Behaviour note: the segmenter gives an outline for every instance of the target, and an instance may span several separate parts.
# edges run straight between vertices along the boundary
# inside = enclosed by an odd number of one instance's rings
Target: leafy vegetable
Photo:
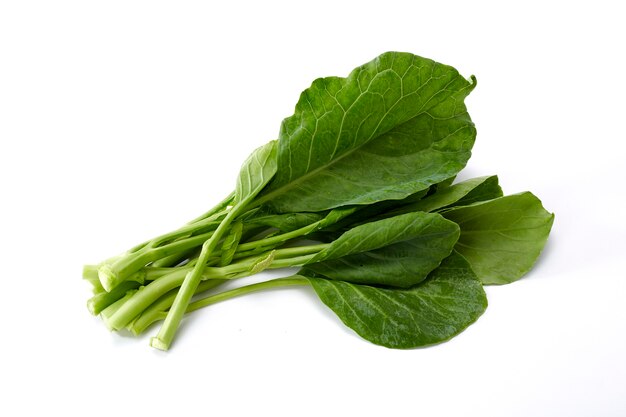
[[[88,306],[91,313],[100,315],[108,328],[140,334],[157,321],[164,321],[151,346],[168,350],[184,314],[223,300],[269,288],[311,285],[322,301],[363,338],[387,347],[402,348],[425,346],[445,341],[462,331],[482,314],[487,304],[482,284],[514,282],[530,269],[543,248],[554,218],[530,192],[504,197],[496,175],[452,183],[470,156],[476,132],[463,100],[477,84],[473,76],[467,81],[453,68],[409,53],[388,52],[353,70],[347,78],[331,77],[317,79],[303,92],[292,116],[283,121],[278,138],[255,150],[243,164],[233,191],[213,208],[178,229],[142,243],[117,256],[84,268],[83,276],[94,288]],[[299,274],[217,292],[221,284],[272,269],[300,267]]]
[[[202,244],[202,249],[192,270],[185,278],[161,329],[156,337],[151,338],[151,345],[157,349],[167,350],[173,339],[180,322],[189,303],[200,282],[201,277],[210,256],[231,223],[238,215],[245,211],[247,206],[271,179],[276,172],[276,142],[272,141],[265,145],[255,150],[243,165],[236,183],[235,196],[235,204],[221,222],[213,234]]]
[[[544,247],[555,217],[544,209],[539,199],[529,192],[525,192],[463,207],[452,208],[443,215],[461,226],[461,235],[455,248],[470,262],[472,268],[484,284],[505,284],[517,280],[530,270]]]
[[[458,225],[445,219],[439,215],[420,212],[414,212],[355,227],[345,233],[315,256],[303,270],[302,274],[319,274],[326,277],[356,283],[375,284],[400,287],[409,287],[420,282],[450,254],[459,236],[459,229]]]
[[[487,300],[483,288],[466,261],[459,255],[455,254],[446,259],[422,284],[406,289],[381,288],[319,278],[308,278],[319,297],[341,320],[345,325],[351,328],[363,338],[380,345],[393,348],[409,348],[426,346],[446,341],[459,333],[476,320],[487,308]]]
[[[267,203],[279,212],[318,211],[350,204],[370,204],[378,201],[403,198],[454,175],[465,166],[475,139],[475,129],[462,101],[475,87],[475,80],[467,81],[453,68],[415,55],[389,52],[354,70],[347,78],[329,77],[315,80],[310,88],[302,93],[294,114],[282,123],[279,137],[278,170],[274,180],[261,196],[259,203]]]

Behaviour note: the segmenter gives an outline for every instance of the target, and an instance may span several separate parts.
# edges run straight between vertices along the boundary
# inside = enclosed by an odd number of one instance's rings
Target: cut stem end
[[[100,266],[98,270],[98,277],[102,286],[106,290],[104,291],[110,292],[117,284],[117,277],[116,275],[110,266],[105,264]]]
[[[167,351],[169,348],[169,344],[167,344],[157,337],[152,337],[150,340],[150,346],[159,350],[163,351]]]

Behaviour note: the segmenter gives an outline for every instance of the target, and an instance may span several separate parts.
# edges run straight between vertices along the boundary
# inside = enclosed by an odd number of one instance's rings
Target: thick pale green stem
[[[132,322],[127,327],[133,334],[137,335],[141,333],[153,323],[157,321],[164,320],[167,314],[167,310],[171,307],[175,299],[177,293],[176,289],[170,291],[151,305]],[[199,284],[195,294],[200,294],[216,287],[227,281],[228,280],[211,279],[202,282]]]
[[[180,252],[154,261],[149,265],[152,267],[173,267],[180,264],[184,261],[190,260],[197,256],[198,252],[199,252],[198,247],[190,250]]]
[[[104,321],[110,329],[118,330],[124,327],[151,304],[164,294],[173,289],[181,285],[185,276],[189,269],[180,269],[160,278],[146,286],[139,289],[134,295],[121,305],[118,310]]]
[[[216,303],[222,301],[250,293],[272,288],[302,285],[309,285],[309,281],[304,278],[293,276],[294,277],[281,278],[260,283],[253,284],[205,297],[189,304],[184,314]],[[154,304],[148,309],[131,324],[129,328],[135,335],[142,333],[148,326],[157,321],[164,320],[167,315],[166,309],[170,306],[176,294],[168,295],[158,302]],[[206,290],[203,286],[213,282],[213,280],[200,283],[196,294]],[[220,285],[223,281],[219,280],[214,280],[220,282],[212,286]]]
[[[123,282],[131,275],[147,265],[149,263],[154,261],[181,251],[185,251],[201,245],[205,242],[212,236],[214,232],[210,232],[204,234],[173,242],[157,248],[143,250],[123,257],[111,264],[106,264],[101,265],[98,271],[100,281],[105,290],[110,291],[122,282]]]
[[[124,297],[118,300],[103,310],[100,314],[103,321],[109,330],[118,330],[110,326],[110,318],[114,316],[120,308],[122,308],[128,300],[130,300],[136,291],[137,290],[131,290],[126,293]]]
[[[100,282],[98,274],[98,265],[85,265],[83,268],[83,279],[89,282],[92,286],[93,294],[97,294],[101,293],[105,291]]]
[[[231,223],[239,214],[245,210],[246,203],[245,201],[234,206],[210,238],[204,242],[200,255],[197,262],[192,271],[187,274],[174,302],[157,336],[152,338],[150,343],[152,347],[162,350],[167,350],[169,347],[179,326],[185,311],[199,283],[208,260],[214,250]]]
[[[159,268],[147,267],[142,270],[146,280],[151,282],[137,291],[132,298],[125,299],[124,305],[118,305],[118,309],[105,318],[107,326],[115,331],[127,326],[133,320],[144,313],[148,309],[161,297],[172,290],[175,298],[175,293],[181,291],[186,276],[194,271],[198,260],[193,260],[190,264],[182,267],[168,268]],[[259,256],[247,258],[224,267],[210,267],[202,268],[200,279],[203,280],[202,287],[210,287],[215,284],[204,284],[209,281],[242,278],[257,272],[255,268],[263,254]],[[306,264],[328,245],[326,244],[313,245],[273,250],[271,263],[265,267],[270,269],[299,266]],[[109,293],[104,293],[90,300],[88,306],[94,314],[123,296],[130,289],[136,288],[140,285],[135,282],[126,281]],[[193,293],[199,292],[199,286]],[[173,304],[173,298],[168,307]],[[181,286],[180,291],[176,289]],[[152,323],[155,319],[145,325]]]
[[[95,295],[87,301],[87,306],[92,315],[98,315],[106,308],[121,298],[124,297],[129,290],[136,289],[141,285],[137,282],[131,281],[127,281],[118,286],[110,292],[102,292]]]

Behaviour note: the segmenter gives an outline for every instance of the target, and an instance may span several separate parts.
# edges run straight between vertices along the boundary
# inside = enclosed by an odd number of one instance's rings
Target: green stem
[[[198,223],[210,217],[215,216],[219,217],[220,212],[224,212],[228,205],[231,204],[234,198],[234,191],[223,200],[214,207],[207,212],[191,221],[181,228],[182,229],[190,225]],[[152,246],[159,246],[154,244],[155,241],[162,240],[165,236],[170,237],[181,229],[178,230],[166,234],[152,239],[135,246],[128,251],[128,253],[134,253],[152,244]]]
[[[104,320],[106,325],[111,329],[118,330],[124,327],[151,304],[164,294],[182,284],[188,269],[180,269],[162,277],[139,289],[134,295],[121,305],[114,314]]]
[[[173,242],[161,247],[146,249],[140,251],[123,257],[110,264],[104,264],[100,266],[98,271],[100,282],[106,291],[110,291],[133,274],[145,266],[149,263],[174,254],[181,251],[185,251],[201,245],[215,233],[210,232],[204,234]]]
[[[248,201],[245,200],[234,206],[209,239],[203,243],[201,252],[197,262],[192,271],[188,273],[184,280],[173,304],[157,336],[152,338],[150,343],[152,347],[162,350],[167,350],[169,347],[179,326],[185,311],[198,285],[207,262],[213,251],[235,217],[245,210]]]
[[[106,292],[102,286],[99,280],[98,271],[98,265],[84,265],[83,270],[83,278],[91,284],[93,288],[92,289],[94,294],[98,294],[104,292]]]
[[[195,310],[232,298],[250,293],[272,288],[275,288],[300,285],[310,285],[307,279],[294,276],[293,277],[281,278],[245,286],[220,293],[208,296],[189,304],[185,312],[187,314]],[[167,316],[166,309],[171,305],[171,301],[176,294],[168,295],[161,300],[163,301],[154,304],[148,309],[131,324],[129,328],[136,336],[141,333],[154,322],[164,320]],[[201,283],[196,294],[205,291],[202,286],[212,281]],[[214,280],[219,282],[218,286],[224,281]]]
[[[197,247],[187,251],[183,251],[154,261],[149,265],[152,267],[173,267],[180,264],[184,261],[194,258],[197,253]]]
[[[232,298],[250,293],[272,288],[300,285],[310,285],[310,282],[306,278],[295,275],[291,277],[280,278],[258,283],[248,285],[237,288],[217,294],[206,297],[189,304],[186,313],[188,313],[207,306]]]
[[[141,271],[145,274],[146,281],[152,281],[147,285],[139,289],[132,298],[128,299],[116,312],[106,319],[108,327],[117,330],[126,326],[134,319],[140,315],[162,296],[180,286],[180,290],[175,290],[180,294],[183,290],[186,277],[196,271],[197,266],[202,260],[198,259],[185,266],[169,268],[157,268],[147,267]],[[268,267],[270,269],[299,266],[303,265],[315,257],[319,251],[325,248],[327,244],[297,247],[274,250],[274,259]],[[210,280],[236,279],[251,275],[252,269],[259,260],[259,257],[245,259],[224,267],[215,267],[205,266],[201,271],[200,279],[205,282]],[[111,293],[117,293],[117,287]],[[191,295],[197,292],[196,287]]]
[[[167,311],[174,302],[177,292],[175,288],[164,295],[152,304],[127,326],[128,329],[136,335],[140,334],[153,323],[157,321],[164,320],[167,314]],[[201,282],[198,286],[195,295],[205,292],[227,282],[227,280],[213,279],[212,279]]]
[[[97,294],[88,300],[87,303],[88,310],[94,315],[98,315],[106,308],[125,296],[128,291],[138,288],[140,284],[134,281],[126,281],[114,289],[110,292],[104,292]]]
[[[179,229],[161,236],[152,240],[146,247],[155,248],[174,241],[181,238],[189,237],[213,231],[219,225],[221,220],[227,213],[227,211],[223,211],[215,214],[215,215],[192,224],[183,226]]]
[[[295,238],[304,236],[318,229],[323,224],[325,219],[323,219],[296,230],[267,238],[245,243],[238,245],[238,251],[243,251],[252,250],[274,246]]]
[[[126,303],[126,302],[130,300],[136,291],[137,290],[131,290],[126,292],[125,296],[118,300],[113,303],[104,309],[100,314],[103,321],[109,330],[118,330],[110,326],[110,318],[114,316]]]
[[[252,269],[259,260],[260,257],[257,257],[222,267],[207,268],[210,272],[210,276],[227,279],[238,278],[245,276],[249,276]],[[281,268],[301,266],[307,263],[315,257],[318,253],[312,253],[306,255],[290,257],[288,258],[283,257],[279,259],[273,259],[270,265],[267,266],[267,269],[277,269]]]
[[[291,258],[304,255],[316,254],[329,246],[329,244],[316,244],[314,245],[307,245],[288,248],[277,249],[275,252],[275,259]]]
[[[187,224],[193,224],[212,216],[217,213],[227,208],[227,206],[231,205],[234,200],[235,196],[235,192],[233,191],[223,200],[217,205],[213,208],[207,212],[191,221]]]

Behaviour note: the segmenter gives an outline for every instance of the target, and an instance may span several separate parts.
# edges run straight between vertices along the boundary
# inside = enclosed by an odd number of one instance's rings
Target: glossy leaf
[[[370,251],[401,242],[409,241],[427,234],[432,238],[434,233],[443,235],[443,240],[436,240],[436,245],[451,241],[455,241],[458,236],[458,226],[454,223],[437,214],[418,212],[401,215],[386,219],[367,223],[353,228],[344,233],[331,243],[309,262],[310,264],[331,259],[336,259],[350,255]]]
[[[268,204],[278,212],[319,211],[341,206],[369,204],[384,200],[404,198],[454,175],[465,166],[475,139],[475,130],[463,101],[475,86],[474,79],[467,81],[454,68],[407,53],[389,52],[354,70],[347,78],[329,77],[315,80],[310,88],[303,92],[293,115],[283,121],[279,136],[278,171],[274,180],[260,197],[259,203]]]
[[[326,255],[327,260],[308,264],[299,273],[310,276],[321,275],[328,278],[363,284],[392,286],[407,288],[420,282],[451,253],[459,237],[459,227],[454,223],[446,220],[438,214],[415,213],[395,220],[391,227],[384,221],[358,227],[347,232],[330,246]],[[371,241],[377,245],[389,242],[395,242],[379,248],[349,255],[337,256],[347,249],[358,251]],[[405,228],[406,233],[393,235],[392,228],[398,229]],[[401,240],[409,236],[410,240]]]
[[[348,282],[309,277],[310,283],[321,300],[340,318],[343,323],[365,339],[379,345],[400,349],[428,346],[448,340],[461,332],[476,320],[487,308],[487,300],[482,286],[463,257],[457,254],[452,254],[423,283],[408,289],[393,289],[354,284]]]
[[[462,230],[456,248],[468,261],[477,275],[484,284],[504,284],[512,282],[520,278],[530,270],[544,247],[553,223],[554,215],[545,210],[539,199],[529,192],[525,192],[463,207],[456,207],[444,212],[444,216],[458,224]]]

